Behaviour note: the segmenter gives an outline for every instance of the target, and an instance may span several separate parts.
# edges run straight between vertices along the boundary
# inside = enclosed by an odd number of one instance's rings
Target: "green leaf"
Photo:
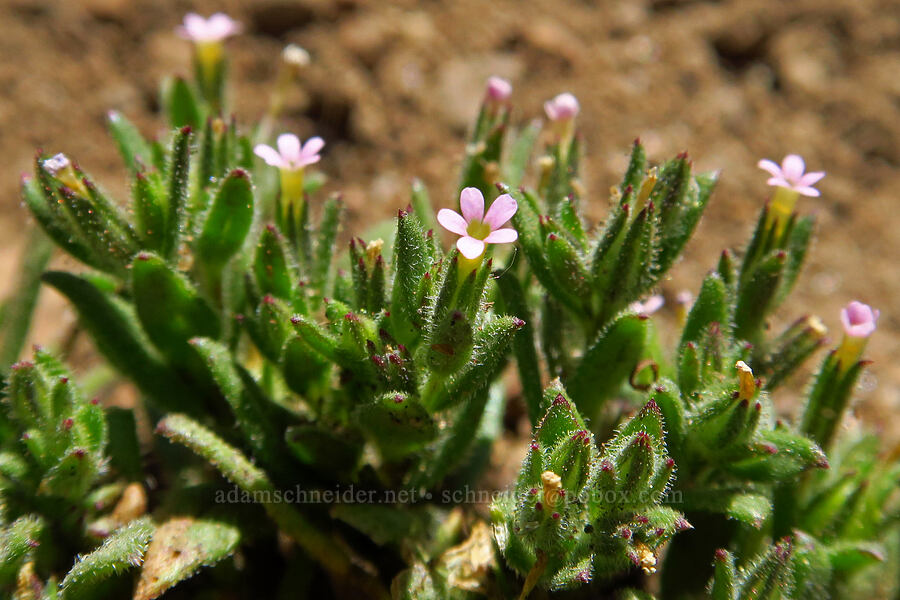
[[[747,283],[741,286],[737,299],[734,316],[735,326],[735,338],[753,342],[760,333],[766,317],[774,307],[775,296],[779,286],[787,259],[787,253],[783,251],[775,251],[763,259],[749,277]]]
[[[72,501],[78,500],[86,495],[91,486],[100,474],[100,457],[90,454],[87,448],[71,446],[56,465],[47,471],[40,483],[39,490],[40,495],[57,496]]]
[[[51,188],[45,187],[46,196],[41,190],[42,185],[49,187],[49,183],[40,184],[37,180],[29,178],[23,178],[21,191],[23,200],[45,233],[61,248],[83,263],[97,268],[104,263],[97,260],[92,250],[86,241],[82,239],[80,231],[55,196]],[[37,166],[38,173],[41,174],[41,167]]]
[[[235,169],[225,177],[208,212],[201,232],[197,240],[197,251],[203,260],[214,265],[221,265],[228,261],[242,246],[252,224],[254,212],[253,192],[249,174],[241,169]]]
[[[43,276],[44,281],[55,288],[72,302],[78,313],[80,323],[90,334],[99,351],[113,366],[132,380],[161,407],[167,409],[191,410],[193,394],[179,377],[150,348],[150,342],[146,337],[129,305],[100,290],[92,283],[81,277],[67,273],[50,271]]]
[[[496,375],[496,371],[503,363],[507,349],[517,331],[525,325],[524,321],[515,317],[504,316],[495,318],[475,333],[474,347],[478,349],[472,361],[468,363],[462,372],[448,381],[443,376],[434,375],[442,382],[434,395],[423,397],[423,405],[431,411],[443,410],[453,405],[462,403],[479,395],[486,390]]]
[[[665,212],[660,216],[664,225],[660,230],[659,249],[655,271],[657,278],[669,269],[680,255],[695,229],[707,205],[718,178],[718,173],[706,173],[692,177],[678,208],[676,216],[667,218]]]
[[[206,337],[217,338],[220,331],[219,317],[184,276],[174,271],[158,256],[143,252],[135,260],[132,267],[132,286],[137,314],[148,336],[161,351],[176,362],[183,360],[189,352],[188,341],[195,337]]]
[[[575,402],[586,415],[595,415],[605,400],[615,393],[628,377],[642,356],[646,337],[647,320],[644,316],[632,314],[624,314],[614,321],[603,331],[586,351],[578,368],[567,384],[567,388]]]
[[[136,172],[132,193],[132,203],[135,216],[135,224],[138,236],[143,240],[144,248],[156,251],[161,249],[166,229],[166,201],[164,189],[160,176],[157,172],[150,173]]]
[[[198,129],[202,121],[199,103],[191,87],[183,77],[175,77],[165,82],[163,88],[163,105],[168,115],[170,126],[174,128],[181,128],[187,126]]]
[[[154,526],[148,516],[129,523],[116,531],[96,550],[82,557],[76,562],[60,584],[65,600],[71,600],[90,593],[94,585],[123,571],[140,565],[154,531]]]
[[[181,240],[186,233],[185,229],[187,220],[186,216],[187,210],[186,206],[189,187],[191,126],[185,126],[176,132],[172,143],[171,158],[168,167],[168,194],[166,208],[166,225],[162,239],[161,255],[172,261],[177,254]]]
[[[688,419],[685,406],[676,384],[668,379],[662,379],[655,385],[651,394],[651,398],[657,405],[663,417],[666,431],[666,443],[675,455],[686,434]]]
[[[184,445],[207,460],[225,477],[246,491],[252,493],[257,492],[267,513],[284,532],[290,536],[314,559],[335,575],[345,575],[350,569],[350,560],[341,545],[314,525],[291,505],[283,502],[275,502],[276,490],[264,472],[250,462],[240,451],[224,442],[209,430],[181,414],[170,414],[157,425],[157,432],[177,443]]]
[[[502,274],[496,279],[507,313],[517,317],[525,322],[520,332],[513,340],[513,352],[516,358],[520,380],[522,385],[522,393],[526,403],[530,420],[533,426],[537,424],[543,414],[541,380],[541,370],[538,358],[533,320],[521,285],[513,271],[509,270]]]
[[[512,189],[516,189],[522,182],[533,152],[534,145],[542,128],[541,120],[534,120],[519,131],[509,151],[508,158],[504,165],[502,180]]]
[[[40,289],[41,276],[53,253],[53,244],[42,231],[33,230],[29,238],[21,264],[15,294],[4,302],[3,311],[0,350],[0,373],[6,372],[7,366],[16,360],[20,355],[30,328]]]
[[[585,429],[585,423],[575,406],[568,397],[559,380],[554,380],[544,392],[544,397],[542,404],[547,407],[545,413],[536,428],[534,438],[545,448],[553,447],[559,442],[577,431]],[[537,473],[538,478],[541,473]]]
[[[415,300],[421,280],[430,266],[430,260],[422,231],[417,219],[413,215],[401,210],[398,217],[398,226],[393,255],[393,269],[395,274],[393,286],[391,315],[394,325],[393,330],[398,341],[408,346],[418,337],[422,322]]]
[[[515,198],[518,204],[518,209],[512,218],[512,222],[519,235],[518,241],[527,259],[528,264],[543,287],[554,297],[573,311],[581,311],[580,305],[573,302],[571,294],[560,294],[556,281],[546,259],[544,244],[544,236],[541,230],[540,221],[536,206],[537,202],[531,193],[519,191],[510,191],[511,195]]]
[[[733,555],[724,549],[720,549],[715,551],[714,574],[710,589],[710,600],[738,600],[737,596],[739,583]]]
[[[314,267],[310,277],[314,289],[319,290],[322,295],[326,293],[332,263],[335,253],[336,240],[344,207],[342,202],[338,196],[332,196],[327,199],[323,206],[316,245]]]
[[[754,456],[750,458],[729,465],[728,470],[736,475],[757,481],[773,482],[786,481],[811,468],[828,468],[828,462],[822,450],[810,439],[786,429],[777,429],[761,433],[753,448]]]
[[[804,262],[810,243],[816,220],[812,217],[805,217],[796,220],[791,229],[787,241],[788,257],[785,265],[777,295],[774,302],[775,306],[779,305],[790,293],[793,288]]]
[[[470,359],[473,351],[474,335],[472,323],[460,311],[451,311],[440,319],[429,334],[425,351],[425,365],[434,373],[444,375],[451,375],[464,366]]]
[[[253,270],[261,294],[270,294],[280,299],[290,301],[294,294],[294,287],[299,279],[294,266],[290,261],[282,236],[274,225],[268,225],[262,231],[255,255]]]
[[[390,392],[383,395],[372,403],[361,406],[357,410],[356,419],[365,435],[373,440],[383,455],[390,461],[414,454],[434,439],[438,431],[438,426],[423,406],[413,398],[401,392]]]
[[[712,272],[705,278],[698,296],[691,309],[683,330],[680,345],[683,354],[686,342],[695,341],[700,341],[704,333],[712,323],[717,323],[727,330],[729,322],[729,306],[727,289],[724,282],[718,273]]]
[[[887,558],[886,549],[880,544],[873,542],[858,540],[840,540],[827,547],[827,551],[833,570],[843,572],[854,572],[877,563],[884,562]]]
[[[653,269],[654,254],[653,241],[655,234],[655,225],[654,210],[651,205],[642,209],[632,222],[619,250],[609,287],[606,291],[606,302],[603,307],[603,321],[625,308],[626,304],[639,298],[651,285],[650,273]]]
[[[364,533],[376,544],[380,546],[387,544],[400,544],[408,540],[419,539],[429,535],[429,533],[436,524],[433,513],[429,507],[362,503],[340,503],[333,506],[330,512],[333,518],[341,520]]]
[[[768,551],[761,557],[755,560],[743,570],[744,577],[741,583],[738,597],[742,600],[778,600],[785,597],[791,598],[791,571],[790,560],[793,553],[793,543],[787,538],[769,547]]]
[[[80,229],[82,240],[91,247],[94,258],[91,265],[105,272],[121,277],[126,274],[126,265],[139,247],[129,238],[97,208],[96,204],[67,188],[61,188],[60,193],[61,199]]]
[[[772,501],[769,497],[758,494],[735,494],[729,498],[725,507],[725,512],[729,518],[734,519],[758,529],[760,529],[772,513]]]
[[[279,443],[279,432],[271,421],[267,419],[258,400],[251,391],[245,389],[245,383],[233,361],[232,355],[227,347],[213,340],[204,338],[194,338],[190,342],[204,360],[222,395],[228,403],[247,444],[254,454],[263,464],[276,465],[281,461],[280,457],[282,448]]]
[[[290,389],[303,396],[307,396],[317,384],[321,382],[330,365],[322,356],[314,351],[301,336],[295,334],[289,338],[285,344],[282,359],[283,373],[286,383]]]
[[[411,194],[411,203],[414,213],[422,225],[424,229],[435,229],[436,225],[435,214],[430,199],[427,188],[420,179],[416,178],[412,181]]]
[[[109,447],[108,453],[112,466],[129,481],[139,481],[143,479],[143,469],[141,459],[141,452],[137,432],[137,427],[133,410],[119,407],[107,407],[105,411],[108,423]]]
[[[212,566],[232,554],[237,547],[241,537],[239,529],[235,526],[220,522],[208,520],[196,520],[192,518],[173,518],[158,527],[147,550],[143,567],[134,595],[134,600],[153,600],[180,582],[192,577],[201,567]]]
[[[567,296],[566,304],[572,306],[586,306],[591,296],[591,279],[586,267],[572,244],[566,238],[553,234],[549,234],[545,248],[548,267],[552,273],[557,283],[551,291],[557,296]]]
[[[13,581],[21,564],[28,554],[36,545],[44,528],[44,524],[41,518],[35,515],[27,515],[17,519],[6,527],[0,533],[0,585],[7,585]]]
[[[625,197],[629,187],[634,192],[638,192],[644,179],[647,168],[647,159],[645,150],[639,139],[636,139],[633,145],[628,167],[619,188],[620,193]]]
[[[348,477],[355,471],[363,450],[362,440],[349,436],[345,432],[337,431],[332,428],[324,428],[317,425],[297,425],[288,427],[285,432],[285,439],[289,448],[300,462],[333,478],[341,478]],[[366,425],[375,427],[374,423]]]
[[[110,111],[107,116],[107,124],[111,134],[117,145],[125,165],[133,175],[152,166],[153,154],[151,147],[135,126],[123,115],[117,111]]]

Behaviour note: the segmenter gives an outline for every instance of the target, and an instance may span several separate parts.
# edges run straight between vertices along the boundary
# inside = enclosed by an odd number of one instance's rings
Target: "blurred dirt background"
[[[779,310],[784,321],[812,310],[823,317],[834,339],[840,338],[839,309],[852,298],[881,308],[881,319],[868,353],[876,362],[860,383],[859,413],[894,439],[900,438],[900,375],[900,281],[897,264],[900,254],[900,3],[896,0],[636,0],[620,1],[504,0],[415,1],[347,0],[269,0],[206,2],[167,0],[0,0],[0,293],[10,292],[29,219],[18,198],[19,174],[30,170],[34,148],[67,152],[122,200],[128,197],[124,174],[103,123],[107,109],[118,109],[137,122],[147,135],[159,132],[157,85],[164,74],[190,72],[189,48],[172,33],[184,13],[225,11],[244,22],[247,34],[230,40],[236,114],[245,124],[265,112],[281,48],[291,41],[309,49],[314,61],[289,97],[283,126],[305,137],[318,133],[328,141],[321,167],[344,192],[350,211],[348,229],[355,232],[405,206],[412,176],[424,178],[437,205],[451,206],[464,139],[490,74],[505,76],[515,85],[515,117],[522,122],[540,116],[544,99],[571,90],[582,102],[580,126],[589,153],[583,176],[591,194],[585,208],[596,221],[604,216],[607,188],[619,180],[631,140],[639,135],[656,161],[688,149],[698,169],[722,169],[722,179],[696,237],[663,289],[669,298],[685,286],[695,290],[723,247],[742,243],[768,190],[756,160],[801,153],[811,170],[827,170],[820,199],[802,199],[800,209],[818,214],[818,241],[792,301]],[[48,289],[43,295],[33,340],[53,346],[73,324],[73,313]]]

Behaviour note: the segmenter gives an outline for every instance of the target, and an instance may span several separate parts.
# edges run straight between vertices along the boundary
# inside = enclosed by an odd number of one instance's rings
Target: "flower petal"
[[[485,249],[485,242],[469,236],[462,236],[457,242],[457,247],[463,256],[469,259],[476,259],[484,253]]]
[[[505,228],[501,229],[497,229],[491,232],[484,240],[484,242],[490,244],[511,243],[516,241],[518,237],[518,234],[516,230],[511,228]]]
[[[324,140],[320,137],[317,136],[310,138],[302,145],[301,154],[305,157],[310,157],[319,153],[325,144]]]
[[[845,308],[841,310],[840,317],[846,335],[853,337],[869,337],[875,330],[880,312],[872,309],[869,305],[856,301],[851,301]]]
[[[254,147],[254,153],[265,161],[268,165],[281,168],[286,165],[279,152],[270,146],[263,144],[259,144]]]
[[[463,236],[467,236],[467,224],[464,218],[458,213],[450,209],[440,209],[437,215],[437,220],[442,227],[451,232]]]
[[[474,220],[481,221],[484,216],[484,199],[480,189],[473,187],[467,187],[462,190],[460,196],[460,206],[462,214],[468,224]]]
[[[773,186],[777,186],[789,188],[789,189],[793,187],[792,184],[785,179],[781,177],[772,177],[767,180],[767,185]]]
[[[801,186],[812,186],[823,178],[827,174],[824,172],[810,172],[803,175],[799,180],[797,184]]]
[[[820,191],[815,188],[807,186],[795,186],[791,189],[804,196],[811,197],[818,197],[821,195]]]
[[[484,222],[490,226],[492,231],[498,229],[510,219],[517,212],[517,201],[509,194],[503,194],[495,199],[489,208],[484,218]]]
[[[288,133],[282,134],[277,138],[277,146],[283,160],[289,163],[299,163],[301,147],[300,141],[296,135]]]
[[[304,167],[313,164],[318,163],[321,159],[321,155],[316,154],[311,156],[303,156],[293,165],[297,168]]]
[[[215,40],[221,40],[234,34],[239,32],[241,28],[240,24],[225,14],[220,12],[213,15],[206,21],[207,33],[210,39]]]
[[[757,164],[758,167],[766,171],[774,177],[782,177],[782,170],[780,166],[776,163],[768,159],[761,159]]]
[[[803,158],[795,154],[790,154],[783,159],[782,166],[782,170],[784,178],[793,183],[797,183],[803,175],[805,168],[805,164]]]
[[[544,110],[549,120],[556,121],[558,116],[555,104],[552,100],[549,100],[544,103]]]

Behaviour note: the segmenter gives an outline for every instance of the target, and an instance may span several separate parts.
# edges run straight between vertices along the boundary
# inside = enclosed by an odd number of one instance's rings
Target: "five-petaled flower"
[[[254,149],[254,153],[265,161],[268,165],[277,167],[283,170],[293,171],[301,169],[306,166],[317,163],[321,158],[319,153],[324,146],[325,142],[321,137],[313,137],[308,139],[305,144],[301,144],[300,140],[295,134],[281,134],[277,139],[277,150],[265,144],[258,144]]]
[[[801,156],[794,154],[789,154],[783,160],[780,166],[770,159],[763,159],[758,162],[758,167],[768,172],[772,176],[767,180],[768,185],[787,188],[801,195],[812,197],[819,197],[821,192],[812,186],[825,177],[825,172],[811,172],[805,173],[805,163]]]
[[[241,32],[242,28],[241,24],[223,13],[217,13],[206,19],[195,13],[188,13],[184,18],[183,24],[175,29],[180,37],[199,43],[220,42],[226,38]]]
[[[502,227],[517,211],[517,202],[508,194],[502,194],[494,200],[486,214],[484,208],[484,198],[479,188],[467,187],[460,193],[460,206],[462,215],[450,209],[442,209],[438,212],[437,220],[447,230],[461,236],[457,243],[457,247],[462,255],[469,260],[475,260],[482,256],[488,244],[511,243],[517,240],[518,235],[515,229]]]
[[[879,318],[880,311],[872,309],[869,305],[856,301],[851,301],[846,307],[841,310],[840,316],[844,331],[847,336],[859,338],[864,338],[868,337],[875,331],[877,319]]]

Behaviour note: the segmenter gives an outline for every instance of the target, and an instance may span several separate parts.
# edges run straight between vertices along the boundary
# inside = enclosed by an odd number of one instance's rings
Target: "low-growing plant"
[[[846,336],[823,360],[797,415],[777,415],[771,397],[825,343],[822,321],[806,315],[773,336],[772,315],[797,282],[814,224],[794,209],[799,195],[814,196],[823,173],[806,173],[801,157],[759,162],[775,189],[745,247],[723,252],[692,300],[681,294],[678,341],[668,349],[652,315],[664,302],[652,293],[677,261],[712,195],[718,174],[694,172],[687,153],[653,166],[636,140],[624,178],[612,191],[604,224],[589,224],[580,212],[591,196],[578,179],[584,143],[575,126],[580,105],[570,93],[545,104],[549,125],[512,126],[511,85],[491,77],[462,165],[458,212],[445,208],[435,214],[424,186],[416,181],[394,223],[338,249],[344,208],[339,195],[319,199],[324,178],[310,167],[318,162],[326,141],[283,133],[269,146],[286,90],[310,57],[298,47],[286,48],[271,111],[256,128],[245,129],[227,115],[225,39],[240,26],[221,13],[207,20],[190,14],[179,32],[194,44],[195,79],[168,79],[161,90],[170,133],[150,141],[121,113],[109,113],[109,128],[131,180],[130,206],[113,199],[72,158],[39,152],[22,188],[23,200],[49,240],[88,267],[87,271],[45,271],[49,244],[38,235],[33,259],[23,268],[22,293],[7,304],[3,356],[18,356],[40,278],[67,298],[101,356],[140,392],[135,408],[107,408],[85,398],[53,354],[38,349],[32,362],[15,363],[6,375],[0,434],[0,589],[17,598],[295,597],[522,598],[568,589],[573,596],[742,599],[890,597],[900,590],[894,565],[900,557],[896,456],[882,456],[877,437],[841,428],[879,312],[853,301],[842,314]],[[521,406],[533,430],[519,475],[510,488],[478,506],[464,500],[479,487]],[[155,436],[142,438],[136,413],[155,422]],[[446,251],[438,225],[459,237]],[[518,384],[507,386],[513,362]]]

